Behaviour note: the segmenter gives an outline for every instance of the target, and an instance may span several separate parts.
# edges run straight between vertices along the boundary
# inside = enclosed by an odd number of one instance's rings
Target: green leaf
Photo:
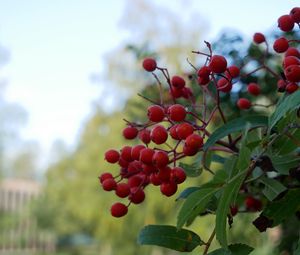
[[[251,253],[254,249],[251,247],[245,244],[233,244],[228,246],[228,249],[221,248],[214,251],[208,254],[209,255],[247,255]]]
[[[300,160],[300,157],[295,155],[296,154],[288,154],[290,155],[278,156],[274,155],[270,155],[271,160],[274,167],[279,173],[285,175],[289,175],[289,170],[294,167],[295,167],[299,164]]]
[[[293,139],[289,139],[288,137],[284,136],[283,136],[276,141],[274,145],[274,147],[278,149],[278,153],[282,155],[287,154],[296,150],[299,146],[295,143],[294,139],[297,139],[299,142],[300,140],[300,129],[293,129],[295,130],[290,130],[289,132],[293,138]]]
[[[241,173],[243,174],[238,175],[231,180],[224,188],[223,192],[219,201],[220,201],[216,212],[216,237],[219,242],[223,248],[227,248],[227,240],[226,225],[226,221],[229,210],[230,204],[231,206],[232,201],[234,201],[236,196],[245,177],[246,173],[246,171],[245,171]]]
[[[281,200],[275,201],[267,205],[263,212],[262,211],[262,215],[267,217],[268,219],[273,220],[273,222],[272,226],[276,226],[282,222],[287,218],[291,217],[298,209],[300,205],[300,189],[293,189],[295,190],[290,190]]]
[[[268,119],[266,116],[262,116],[260,115],[256,116],[250,115],[252,116],[246,116],[235,119],[228,122],[213,132],[204,145],[203,149],[204,151],[208,150],[209,147],[213,145],[220,139],[234,132],[236,132],[241,131],[246,129],[246,127],[250,129],[253,128],[267,126],[268,124]]]
[[[262,182],[265,186],[265,187],[262,192],[266,196],[268,200],[272,201],[273,200],[281,193],[287,189],[285,186],[284,186],[278,181],[277,180],[264,177],[262,178],[260,178],[260,182]]]
[[[210,199],[214,194],[217,190],[214,188],[205,188],[194,192],[189,196],[187,198],[181,208],[178,214],[177,219],[177,228],[180,229],[187,221],[190,217],[196,217],[193,215],[197,215],[203,211],[210,200]]]
[[[185,189],[184,189],[176,199],[176,201],[180,199],[184,199],[186,198],[192,193],[200,189],[200,187],[189,187]]]
[[[274,112],[270,117],[269,122],[269,130],[270,130],[275,126],[277,122],[289,112],[299,107],[300,103],[300,92],[299,90],[294,93],[293,94],[286,97],[285,100],[281,101],[277,106],[276,110]]]
[[[183,168],[185,172],[188,177],[196,177],[200,176],[202,172],[201,163],[196,161],[197,162],[191,163],[193,164],[188,164],[180,162],[179,165],[179,166]]]
[[[145,245],[155,245],[168,248],[174,250],[183,252],[187,252],[191,251],[198,246],[204,244],[200,237],[195,233],[189,230],[184,229],[178,230],[175,226],[159,225],[148,225],[143,228],[140,232],[138,238],[138,244]]]
[[[298,239],[297,248],[296,246],[295,250],[293,254],[295,255],[299,255],[300,253],[300,235],[299,237],[299,241]]]

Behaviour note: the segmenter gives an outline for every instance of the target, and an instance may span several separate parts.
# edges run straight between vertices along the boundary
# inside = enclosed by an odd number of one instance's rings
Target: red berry
[[[153,172],[150,176],[150,182],[155,186],[157,186],[161,184],[162,183],[159,177],[158,178],[158,174],[154,173]]]
[[[163,109],[161,106],[155,105],[150,105],[152,106],[148,107],[148,112],[147,114],[150,121],[156,122],[160,122],[164,119],[165,115],[164,107]]]
[[[285,81],[281,79],[279,81],[278,79],[277,86],[279,92],[284,92],[287,84],[286,81]]]
[[[127,206],[121,203],[117,202],[118,203],[114,203],[111,207],[111,215],[114,217],[121,217],[127,214],[128,210]]]
[[[157,168],[155,166],[151,165],[149,165],[143,164],[142,169],[143,167],[143,173],[147,175],[149,175],[153,173],[157,172]]]
[[[193,93],[191,89],[192,88],[187,87],[184,87],[182,90],[182,97],[186,99],[189,99],[192,95],[193,97]]]
[[[103,173],[99,176],[99,178],[100,183],[103,183],[104,180],[109,179],[113,179],[113,175],[111,173],[107,172]]]
[[[157,67],[157,63],[156,63],[155,59],[151,58],[146,58],[143,60],[143,64],[142,64],[144,69],[149,72],[153,72]]]
[[[116,187],[115,192],[118,197],[123,198],[127,197],[130,193],[130,186],[126,183],[118,183]]]
[[[111,178],[107,178],[109,179],[105,179],[102,183],[102,186],[104,190],[108,191],[112,191],[113,190],[116,188],[117,184],[115,180]]]
[[[287,39],[283,37],[279,37],[281,38],[276,39],[273,45],[273,49],[278,53],[282,53],[286,51],[289,47],[289,44]]]
[[[121,158],[128,162],[132,161],[131,153],[132,147],[130,146],[124,146],[121,150]]]
[[[300,58],[300,53],[298,49],[294,47],[289,47],[285,53],[285,57],[292,56],[299,58]]]
[[[289,83],[288,85],[287,83],[286,90],[289,94],[291,94],[298,90],[298,85],[295,83]]]
[[[180,167],[174,167],[171,171],[171,180],[173,180],[176,184],[180,184],[184,182],[186,178],[186,174],[184,170]]]
[[[177,184],[174,182],[170,182],[168,183],[162,183],[160,186],[160,190],[162,194],[168,197],[169,197],[175,194],[177,190]]]
[[[135,145],[137,146],[133,146],[131,150],[131,158],[134,160],[139,160],[140,156],[140,151],[146,147],[143,145]]]
[[[249,85],[247,87],[248,92],[253,95],[256,96],[258,96],[260,93],[260,86],[259,88],[258,84],[254,83],[249,83]]]
[[[297,57],[293,56],[286,56],[283,61],[283,64],[282,65],[285,70],[288,66],[293,65],[299,65],[300,63],[299,59]]]
[[[240,74],[240,70],[237,66],[233,65],[229,67],[228,66],[226,73],[227,77],[230,78],[237,78]]]
[[[129,196],[129,200],[133,203],[135,204],[139,204],[143,202],[145,198],[145,194],[143,190],[144,189],[141,189],[136,187],[132,189],[131,190],[131,194]]]
[[[262,208],[262,202],[259,200],[251,196],[249,196],[245,199],[245,203],[247,210],[252,211],[260,211]]]
[[[211,70],[208,66],[204,66],[202,67],[198,70],[197,75],[200,77],[209,79],[209,75],[211,74]]]
[[[215,73],[222,73],[226,71],[227,66],[227,62],[225,58],[225,57],[219,55],[216,55],[212,56],[209,64],[209,68]]]
[[[240,98],[237,102],[237,106],[241,109],[246,110],[244,109],[249,109],[251,107],[251,103],[248,99],[244,98]]]
[[[222,92],[226,93],[230,92],[232,88],[232,84],[229,80],[225,78],[220,78],[222,79],[218,80],[217,85],[218,90],[222,91]]]
[[[178,124],[173,125],[169,130],[169,133],[172,138],[176,140],[180,140],[180,138],[179,138],[176,130],[178,126]]]
[[[140,175],[135,175],[131,176],[128,180],[128,184],[130,188],[139,187],[143,184],[144,180]]]
[[[176,88],[178,89],[182,89],[185,85],[185,81],[182,77],[178,76],[173,76],[171,80],[171,85]]]
[[[201,148],[203,145],[203,139],[200,135],[196,134],[192,134],[188,136],[185,141],[186,146],[197,149]]]
[[[171,120],[179,122],[184,120],[186,116],[186,112],[185,107],[179,104],[174,104],[168,108],[168,114]]]
[[[168,134],[165,128],[166,127],[160,126],[162,125],[159,125],[155,126],[152,130],[150,135],[151,137],[151,139],[154,143],[159,144],[164,144],[162,143],[166,142],[167,138],[168,138]]]
[[[153,156],[153,164],[159,168],[167,166],[169,162],[169,158],[167,153],[164,151],[156,151]]]
[[[128,165],[127,170],[128,174],[132,175],[135,174],[140,173],[138,172],[142,171],[142,163],[139,161],[136,160],[131,162]]]
[[[284,71],[284,73],[288,81],[293,82],[299,82],[300,80],[300,65],[291,65],[287,67]]]
[[[253,37],[253,41],[257,44],[261,44],[261,43],[265,42],[265,36],[261,33],[255,33]]]
[[[146,164],[151,165],[152,163],[152,159],[155,152],[154,150],[149,148],[144,148],[146,149],[141,150],[140,155],[140,161]]]
[[[170,90],[170,95],[175,98],[179,98],[183,96],[183,89],[178,89],[174,87],[171,87]]]
[[[140,131],[138,136],[139,138],[143,143],[147,144],[151,142],[150,131],[149,129],[144,129]]]
[[[197,148],[192,147],[188,146],[185,144],[184,143],[183,150],[183,154],[187,156],[192,156],[196,155],[199,149]]]
[[[176,127],[176,132],[179,138],[181,139],[185,139],[190,135],[193,133],[194,129],[192,125],[188,123],[185,122],[185,123],[178,124],[177,129]]]
[[[230,206],[230,208],[231,216],[235,216],[238,212],[238,207],[236,206]]]
[[[166,182],[168,182],[170,180],[171,172],[171,168],[167,166],[166,167],[160,168],[158,174],[157,172],[157,176],[161,182],[161,183]]]
[[[136,137],[138,134],[138,129],[134,127],[128,126],[130,127],[126,127],[123,131],[123,135],[126,139],[131,140],[135,138],[136,138]]]
[[[111,149],[105,152],[105,160],[110,163],[117,163],[120,157],[120,155],[118,151],[116,150]]]
[[[294,22],[293,18],[289,15],[284,15],[278,18],[278,26],[282,31],[287,32],[288,32],[292,30],[294,26]]]
[[[205,77],[200,77],[199,75],[197,82],[198,80],[198,84],[201,85],[207,85],[210,81],[210,80],[209,76]]]
[[[290,11],[290,15],[294,22],[296,23],[300,23],[300,7],[296,7],[294,8]]]

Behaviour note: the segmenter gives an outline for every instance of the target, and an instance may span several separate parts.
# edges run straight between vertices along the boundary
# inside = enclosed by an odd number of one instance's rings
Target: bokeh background
[[[146,201],[141,205],[131,208],[129,214],[123,219],[115,219],[110,216],[109,207],[116,199],[113,194],[103,192],[99,186],[97,176],[102,172],[115,169],[103,161],[103,154],[109,148],[119,148],[125,143],[120,133],[124,125],[123,118],[145,119],[145,110],[140,110],[145,103],[135,94],[146,89],[153,79],[141,69],[141,59],[148,54],[155,55],[161,64],[167,66],[172,73],[190,72],[191,68],[186,59],[196,64],[197,58],[190,51],[202,49],[206,40],[222,46],[222,35],[237,35],[246,44],[250,42],[254,32],[265,32],[271,34],[276,27],[277,18],[295,6],[295,1],[264,1],[212,0],[208,1],[196,0],[159,1],[135,0],[90,1],[76,0],[26,0],[0,0],[0,254],[48,254],[72,255],[89,254],[93,255],[178,254],[167,250],[153,247],[141,247],[136,244],[137,233],[146,223],[175,223],[178,206],[173,199],[163,198],[157,190],[150,190]],[[269,254],[272,244],[272,234],[256,235],[254,229],[245,229],[237,224],[234,235],[247,239],[251,236],[251,241],[260,247],[257,254]],[[192,225],[206,239],[210,232],[212,218]],[[240,222],[250,220],[245,217]]]

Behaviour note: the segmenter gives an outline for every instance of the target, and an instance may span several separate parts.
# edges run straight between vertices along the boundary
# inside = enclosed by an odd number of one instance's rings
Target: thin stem
[[[210,236],[208,241],[206,242],[205,247],[203,254],[203,255],[207,255],[208,253],[208,251],[215,236],[215,229],[214,229]]]

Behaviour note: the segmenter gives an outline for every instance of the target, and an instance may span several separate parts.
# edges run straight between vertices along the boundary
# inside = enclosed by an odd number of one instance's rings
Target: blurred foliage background
[[[58,142],[54,148],[52,164],[45,170],[38,169],[39,145],[33,142],[22,141],[18,140],[18,131],[26,119],[26,111],[19,106],[6,103],[0,90],[0,173],[2,178],[13,177],[38,180],[42,184],[41,195],[30,204],[30,214],[36,219],[37,229],[51,234],[55,237],[56,251],[51,254],[68,255],[94,255],[98,254],[113,255],[136,255],[141,254],[148,255],[178,254],[165,249],[153,247],[141,247],[136,244],[136,237],[142,226],[153,223],[175,224],[176,216],[180,202],[175,202],[175,197],[169,198],[163,197],[157,188],[147,188],[145,202],[140,205],[131,207],[127,216],[120,219],[112,218],[109,211],[110,205],[118,199],[111,193],[102,191],[97,178],[101,172],[118,170],[106,163],[103,156],[108,148],[121,148],[125,142],[121,134],[125,124],[121,119],[125,118],[134,121],[141,121],[145,119],[148,102],[135,94],[140,93],[150,98],[154,98],[158,95],[151,75],[141,69],[141,60],[146,56],[153,56],[157,58],[160,65],[168,68],[171,74],[183,75],[189,81],[189,85],[197,90],[194,77],[195,73],[186,59],[198,67],[205,61],[190,51],[203,49],[207,24],[201,17],[191,16],[189,20],[180,19],[177,14],[145,1],[134,0],[124,11],[124,16],[121,21],[122,26],[130,33],[129,40],[106,54],[106,69],[104,74],[95,73],[90,75],[97,85],[99,75],[105,75],[108,86],[103,91],[94,105],[93,113],[83,127],[78,144],[71,152]],[[230,62],[241,66],[246,55],[260,59],[263,49],[252,45],[236,32],[228,30],[213,42],[214,51],[226,55]],[[253,217],[241,215],[236,218],[231,239],[246,242],[259,247],[255,254],[264,255],[272,254],[276,238],[271,231],[260,235],[251,223]],[[258,73],[240,82],[232,93],[224,96],[224,107],[232,118],[240,113],[234,104],[238,94],[245,93],[242,84],[251,81],[259,81],[265,95],[275,95],[276,83],[272,77],[262,71]],[[105,96],[106,90],[114,90],[121,95],[115,100],[123,100],[122,107],[112,112],[108,109],[103,110],[101,103]],[[206,241],[213,228],[213,218],[208,216],[205,220],[195,222],[191,227]],[[279,70],[281,60],[269,54],[268,62],[274,70]],[[177,194],[187,186],[203,182],[206,178],[205,173],[201,178],[188,180],[180,189]],[[11,217],[0,214],[0,226],[9,226]],[[279,35],[270,31],[269,36],[273,38]],[[41,172],[46,172],[45,176],[40,176]],[[193,254],[199,254],[198,248]]]

